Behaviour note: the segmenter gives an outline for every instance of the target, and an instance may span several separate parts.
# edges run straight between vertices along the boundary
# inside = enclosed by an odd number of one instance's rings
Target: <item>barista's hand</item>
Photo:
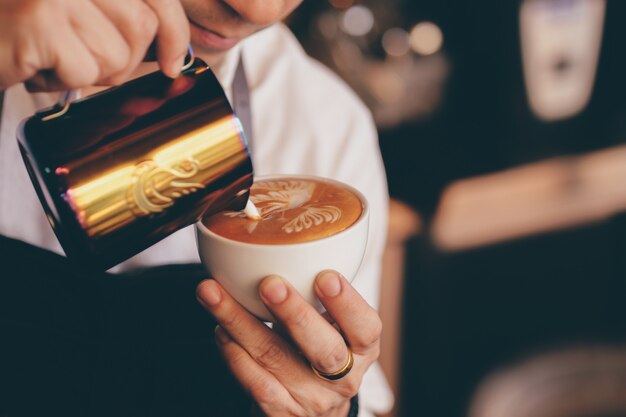
[[[272,330],[245,310],[215,280],[206,280],[199,284],[197,291],[198,298],[205,308],[217,318],[216,340],[232,372],[267,416],[304,416],[345,417],[348,412],[350,398],[357,393],[365,371],[378,358],[382,323],[377,314],[343,277],[332,271],[326,271],[317,277],[315,289],[317,295],[328,311],[329,321],[318,313],[288,283],[276,276],[266,278],[260,285],[259,291],[264,302],[277,320],[281,331]],[[312,371],[310,364],[322,372],[331,373],[343,367],[348,359],[348,346],[353,352],[354,366],[346,376],[336,381],[324,380]]]
[[[164,73],[173,77],[179,73],[184,61],[189,41],[189,25],[179,0],[0,0],[0,90],[25,80],[29,89],[39,91],[44,90],[48,91],[82,87],[93,85],[114,85],[126,80],[143,58],[149,46],[156,36],[158,48],[157,55],[160,66]]]

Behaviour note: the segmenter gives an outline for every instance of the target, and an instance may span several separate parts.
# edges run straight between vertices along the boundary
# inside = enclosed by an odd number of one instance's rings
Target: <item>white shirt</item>
[[[246,39],[236,48],[228,52],[221,64],[213,69],[229,97],[239,54],[243,55],[250,92],[254,137],[252,157],[255,175],[284,174],[304,174],[333,178],[349,184],[360,190],[367,198],[371,209],[370,232],[365,258],[353,285],[373,307],[378,307],[382,255],[385,243],[388,196],[385,175],[378,145],[376,130],[369,112],[352,91],[329,70],[307,56],[291,32],[283,24],[277,24]],[[49,94],[28,94],[22,85],[16,85],[6,91],[0,134],[0,234],[57,252],[63,253],[48,223],[20,156],[16,141],[16,130],[19,122],[39,109],[53,104],[56,96]],[[121,270],[150,265],[199,262],[193,227],[188,227],[172,235],[115,268]],[[366,374],[360,392],[360,417],[387,412],[394,401],[379,365],[375,363]]]

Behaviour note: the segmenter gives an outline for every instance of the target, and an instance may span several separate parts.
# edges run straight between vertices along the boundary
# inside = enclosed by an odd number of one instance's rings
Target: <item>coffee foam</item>
[[[315,240],[330,236],[348,228],[358,220],[363,211],[363,204],[357,195],[348,189],[334,183],[316,179],[282,178],[275,180],[263,180],[255,183],[251,188],[250,199],[259,212],[260,220],[251,219],[243,212],[225,212],[219,213],[203,221],[207,228],[217,234],[230,239],[249,243],[270,244],[278,244],[301,243]]]

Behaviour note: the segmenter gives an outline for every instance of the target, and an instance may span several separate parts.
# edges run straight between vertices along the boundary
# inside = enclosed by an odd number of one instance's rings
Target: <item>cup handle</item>
[[[76,89],[70,90],[61,91],[56,105],[60,110],[52,114],[46,116],[42,118],[42,121],[47,121],[61,116],[65,114],[69,109],[71,103],[80,97],[80,89]],[[195,59],[195,55],[192,47],[189,43],[188,48],[188,53],[183,66],[181,69],[181,72],[189,68],[193,65]]]

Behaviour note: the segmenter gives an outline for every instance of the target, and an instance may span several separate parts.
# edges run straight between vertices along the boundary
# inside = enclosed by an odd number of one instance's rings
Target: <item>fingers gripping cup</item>
[[[205,215],[229,208],[237,211],[245,206],[252,181],[252,166],[240,122],[234,114],[218,81],[203,61],[193,57],[180,76],[173,80],[158,72],[147,75],[81,100],[66,103],[38,113],[22,122],[18,132],[19,146],[31,178],[50,222],[67,256],[90,268],[108,269],[182,228],[196,222]]]
[[[257,178],[251,189],[250,199],[258,208],[261,218],[257,220],[248,218],[245,214],[238,212],[222,212],[206,218],[197,224],[197,238],[200,257],[211,275],[241,304],[256,316],[264,320],[272,321],[272,317],[258,296],[258,286],[262,279],[270,275],[278,275],[289,281],[302,296],[319,310],[323,310],[314,293],[314,281],[318,273],[329,268],[342,273],[350,282],[355,276],[361,263],[366,247],[369,226],[369,209],[365,197],[354,188],[334,180],[307,176],[277,176]]]

